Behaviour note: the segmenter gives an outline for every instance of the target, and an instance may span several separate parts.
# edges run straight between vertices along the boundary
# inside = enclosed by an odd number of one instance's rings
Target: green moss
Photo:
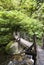
[[[9,51],[10,47],[14,42],[15,41],[12,41],[8,43],[5,49],[7,53]]]

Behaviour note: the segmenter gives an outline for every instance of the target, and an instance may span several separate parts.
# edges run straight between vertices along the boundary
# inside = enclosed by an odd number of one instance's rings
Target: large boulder
[[[22,50],[21,46],[17,43],[19,42],[15,42],[11,41],[6,47],[5,49],[8,54],[12,54],[12,55],[20,53]]]

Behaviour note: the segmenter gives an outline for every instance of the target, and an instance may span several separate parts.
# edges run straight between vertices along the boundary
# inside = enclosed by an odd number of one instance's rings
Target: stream
[[[0,55],[0,65],[33,65],[32,60],[31,62],[29,58],[31,58],[31,56],[27,56],[26,54],[25,58],[22,54],[22,56],[18,55],[13,55],[15,56],[4,54],[6,53],[1,52]]]

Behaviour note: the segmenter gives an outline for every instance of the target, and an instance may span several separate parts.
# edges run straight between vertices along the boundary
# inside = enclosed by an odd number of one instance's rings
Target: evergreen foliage
[[[36,33],[38,38],[41,38],[42,32],[43,34],[44,26],[44,1],[42,0],[38,1],[40,0],[0,0],[0,44],[8,44],[12,39],[13,41],[13,36],[12,38],[13,32],[17,30],[18,31],[22,31],[23,32],[24,31],[28,33],[26,34],[33,35],[35,33]]]

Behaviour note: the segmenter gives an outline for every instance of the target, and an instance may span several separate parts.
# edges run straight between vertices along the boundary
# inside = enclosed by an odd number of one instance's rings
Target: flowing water
[[[31,59],[28,59],[32,56],[25,56],[25,59],[24,56],[17,55],[11,56],[13,55],[8,55],[2,52],[1,54],[0,52],[0,65],[33,65],[33,63],[29,60]],[[29,58],[28,58],[28,57],[29,57]]]

